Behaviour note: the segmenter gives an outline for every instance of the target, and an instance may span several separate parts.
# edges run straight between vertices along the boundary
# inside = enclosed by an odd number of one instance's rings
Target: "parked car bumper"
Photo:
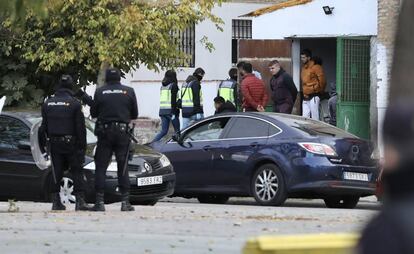
[[[332,195],[353,195],[366,196],[375,194],[376,186],[376,181],[378,177],[379,171],[378,167],[335,164],[325,157],[314,157],[312,158],[305,158],[302,160],[296,160],[293,172],[292,171],[294,181],[292,181],[289,188],[289,192],[293,193],[298,192],[307,192],[314,195],[319,195],[323,196]],[[362,173],[368,175],[368,181],[352,180],[344,179],[344,172]]]
[[[137,172],[129,172],[130,190],[130,201],[139,201],[158,200],[171,195],[175,192],[174,191],[176,180],[176,175],[171,166],[169,166],[156,171],[149,174],[141,175],[135,173]],[[107,174],[105,185],[105,202],[111,203],[114,202],[119,202],[121,199],[121,194],[118,187],[118,179],[115,171],[114,174],[110,175]],[[162,184],[158,184],[143,186],[137,186],[137,178],[142,177],[153,177],[155,176],[162,176]],[[90,198],[94,200],[94,197]]]
[[[173,194],[176,178],[175,173],[168,174],[162,175],[163,180],[162,184],[151,185],[145,186],[137,186],[137,178],[130,178],[130,200],[135,201],[158,200]],[[115,202],[120,201],[121,197],[118,187],[118,179],[107,179],[105,185],[105,199],[109,202]]]

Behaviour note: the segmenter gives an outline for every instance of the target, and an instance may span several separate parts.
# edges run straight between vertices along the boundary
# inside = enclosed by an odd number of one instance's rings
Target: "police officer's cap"
[[[110,68],[106,70],[106,73],[105,78],[106,82],[120,81],[121,79],[121,75],[119,70],[115,68]]]
[[[59,87],[62,88],[72,89],[73,80],[71,76],[69,75],[62,75],[60,80],[59,83]]]

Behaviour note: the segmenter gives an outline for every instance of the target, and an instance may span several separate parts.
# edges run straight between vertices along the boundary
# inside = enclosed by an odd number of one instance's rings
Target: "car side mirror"
[[[30,142],[24,141],[19,141],[18,145],[17,146],[18,149],[20,150],[31,151],[31,147]]]
[[[183,142],[182,137],[180,132],[176,132],[178,133],[173,134],[172,139],[174,141],[181,145],[182,143],[183,145]]]

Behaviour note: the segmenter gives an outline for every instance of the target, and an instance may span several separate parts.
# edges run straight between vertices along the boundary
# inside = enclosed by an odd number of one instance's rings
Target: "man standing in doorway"
[[[303,112],[302,115],[306,117],[310,117],[313,119],[319,120],[319,107],[320,99],[319,97],[320,93],[324,91],[326,83],[324,73],[321,65],[315,64],[313,60],[311,60],[312,54],[309,49],[304,49],[301,53],[301,61],[303,65],[301,76],[303,96],[303,101],[302,108]]]
[[[272,91],[273,108],[273,112],[280,113],[291,114],[297,95],[297,89],[295,85],[291,76],[282,68],[277,60],[274,60],[269,63],[269,69],[272,75],[270,82],[270,87]]]
[[[202,93],[201,86],[201,82],[206,72],[201,68],[197,68],[192,75],[187,78],[181,89],[182,116],[183,118],[183,128],[185,128],[191,124],[192,122],[201,120],[204,118],[203,105]]]
[[[241,85],[241,89],[243,98],[243,111],[255,111],[264,112],[267,104],[268,99],[268,95],[264,85],[263,81],[259,79],[252,73],[253,69],[251,63],[244,63],[241,69],[241,74],[243,78]]]

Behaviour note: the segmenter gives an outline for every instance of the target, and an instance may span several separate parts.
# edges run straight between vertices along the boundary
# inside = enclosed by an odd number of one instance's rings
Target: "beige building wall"
[[[382,140],[381,136],[382,132],[382,127],[384,116],[388,101],[389,87],[394,48],[394,44],[398,17],[400,10],[402,0],[378,0],[378,35],[376,39],[376,66],[375,66],[377,74],[376,87],[376,98],[376,102],[377,108],[376,112],[370,111],[373,113],[377,113],[377,124],[378,128],[374,132],[377,136],[378,144],[382,155]]]

